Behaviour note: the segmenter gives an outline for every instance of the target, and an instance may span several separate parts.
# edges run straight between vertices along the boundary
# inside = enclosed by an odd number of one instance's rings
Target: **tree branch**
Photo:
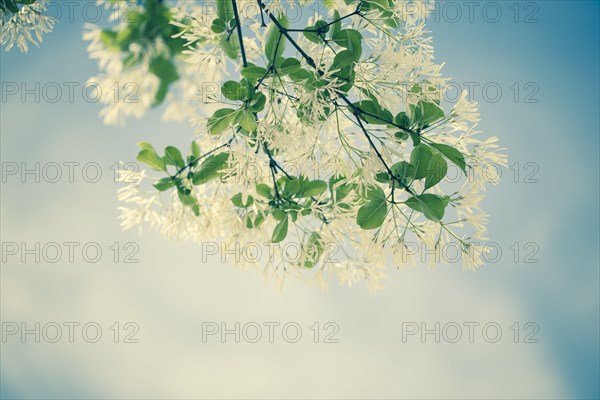
[[[244,45],[241,24],[241,19],[240,21],[236,0],[232,0],[232,6],[236,23],[236,27],[239,38],[240,50],[242,59],[243,67],[247,67],[247,60]]]

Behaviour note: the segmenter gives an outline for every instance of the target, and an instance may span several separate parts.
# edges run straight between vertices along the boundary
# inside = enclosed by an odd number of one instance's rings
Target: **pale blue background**
[[[446,63],[445,74],[457,82],[498,82],[504,95],[498,103],[485,102],[478,90],[484,133],[499,137],[512,162],[539,164],[538,183],[513,183],[511,171],[504,170],[505,181],[489,190],[484,205],[490,214],[489,235],[505,249],[503,261],[466,274],[457,267],[390,270],[386,291],[370,297],[363,285],[349,290],[334,284],[327,293],[289,280],[283,293],[264,285],[259,273],[237,271],[228,264],[198,262],[198,246],[165,242],[155,233],[121,232],[117,220],[116,184],[111,181],[111,164],[134,159],[135,143],[143,138],[159,144],[187,144],[192,132],[186,126],[160,123],[158,111],[121,129],[103,126],[97,115],[100,105],[84,103],[78,95],[76,103],[21,103],[17,97],[1,104],[2,162],[96,161],[105,168],[100,183],[22,184],[13,179],[2,185],[2,241],[96,241],[104,243],[136,241],[140,245],[139,264],[42,264],[10,262],[2,265],[2,321],[101,321],[106,328],[114,321],[137,321],[141,327],[139,345],[7,343],[2,345],[1,398],[141,398],[250,397],[499,398],[599,398],[599,85],[599,3],[594,1],[541,1],[536,23],[515,23],[508,2],[500,2],[505,15],[496,25],[483,21],[480,10],[471,24],[464,16],[459,23],[432,23],[437,59]],[[1,52],[1,82],[83,82],[97,71],[81,40],[82,21],[79,13],[75,22],[62,21],[38,49],[33,47],[27,55]],[[339,345],[239,344],[201,343],[199,328],[202,321],[300,321],[305,328],[315,321],[336,321],[340,326]],[[404,321],[498,321],[506,328],[515,322],[535,321],[540,327],[539,344],[402,344],[399,326]],[[537,264],[513,263],[508,245],[535,241],[540,247]],[[538,104],[514,103],[510,85],[534,82],[539,87]]]

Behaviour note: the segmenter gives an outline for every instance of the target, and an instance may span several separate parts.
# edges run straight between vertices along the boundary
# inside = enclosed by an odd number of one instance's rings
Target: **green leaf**
[[[191,156],[195,159],[199,157],[201,153],[200,147],[197,141],[195,140],[193,141],[192,141],[190,146],[191,148]]]
[[[247,216],[246,223],[246,227],[249,229],[256,228],[260,226],[265,220],[265,216],[261,213],[256,216],[253,221],[251,216]]]
[[[247,110],[241,110],[237,113],[235,122],[240,124],[243,129],[248,132],[254,132],[257,126],[257,122],[255,117],[253,113]]]
[[[323,40],[321,36],[316,32],[312,31],[307,31],[303,32],[304,37],[310,41],[317,44],[322,44]],[[310,25],[305,28],[305,29],[310,30],[316,30],[316,26]]]
[[[337,10],[334,10],[333,15],[333,19],[331,20],[336,21],[336,20],[338,21],[333,24],[332,23],[332,28],[330,32],[331,37],[333,37],[336,33],[340,31],[342,26],[340,18],[341,18],[341,16]]]
[[[256,90],[252,81],[244,77],[240,80],[239,85],[240,83],[241,89],[242,87],[243,100],[248,100],[252,99],[256,92]]]
[[[129,25],[120,30],[117,34],[115,39],[116,43],[120,49],[124,51],[128,50],[129,46],[137,39],[136,36],[139,36],[139,30],[135,28],[131,25]]]
[[[410,198],[405,201],[406,205],[416,211],[422,212],[428,219],[438,222],[443,218],[447,202],[440,196],[433,194],[427,193]]]
[[[274,63],[271,65],[277,69],[279,69],[284,61],[285,61],[285,58],[281,56],[277,56],[275,59]],[[282,40],[285,40],[285,38],[282,38]]]
[[[324,181],[320,180],[316,180],[310,181],[304,183],[302,188],[302,192],[300,197],[308,197],[319,196],[327,190],[327,185]]]
[[[190,147],[191,153],[187,158],[187,162],[192,166],[190,167],[196,167],[198,163],[198,158],[199,158],[201,154],[201,150],[199,145],[197,141],[193,140],[191,143]]]
[[[324,244],[322,239],[319,233],[313,232],[310,236],[304,248],[306,255],[304,263],[304,268],[313,268],[320,258],[323,253],[324,249]]]
[[[159,180],[152,185],[158,190],[161,191],[165,191],[175,186],[176,184],[176,180],[171,177],[167,177]]]
[[[196,203],[197,201],[195,197],[193,195],[189,194],[185,194],[182,192],[177,192],[179,193],[179,197],[183,204],[186,205],[192,205]]]
[[[137,160],[149,166],[153,169],[157,171],[162,171],[166,172],[166,166],[162,158],[158,156],[158,154],[152,149],[145,149],[140,151],[137,157]]]
[[[382,11],[389,10],[390,8],[390,3],[388,3],[388,0],[363,0],[364,2],[362,8],[361,6],[361,10],[368,11],[366,10],[376,9]]]
[[[437,104],[433,102],[424,101],[420,101],[415,105],[410,105],[409,109],[410,108],[412,116],[412,120],[417,124],[421,126],[428,126],[444,117],[444,111]]]
[[[344,183],[334,182],[332,184],[330,180],[330,184],[332,193],[335,193],[335,202],[339,202],[349,195],[348,194],[352,191],[353,188],[352,185]]]
[[[228,34],[225,33],[221,34],[220,43],[219,41],[220,46],[228,57],[232,59],[236,59],[239,54],[239,45],[237,31],[235,31],[228,40]]]
[[[247,78],[248,79],[255,81],[261,78],[265,75],[267,71],[265,68],[257,66],[250,66],[243,68],[241,71],[241,75]]]
[[[304,179],[301,176],[300,178],[283,176],[278,182],[279,184],[283,184],[284,188],[284,191],[286,195],[295,197],[301,195],[303,190]]]
[[[259,195],[266,198],[271,198],[272,196],[271,192],[271,188],[267,185],[263,183],[260,183],[256,185],[256,190]]]
[[[244,99],[246,94],[246,89],[237,82],[230,80],[223,83],[221,87],[221,91],[224,97],[230,100],[235,101],[239,101]]]
[[[359,31],[352,29],[344,29],[335,33],[332,38],[334,42],[340,46],[345,48],[352,52],[354,56],[354,60],[357,61],[359,60],[362,53],[362,36]]]
[[[296,72],[301,69],[301,64],[299,60],[295,58],[286,58],[282,63],[280,67],[279,66],[279,71],[284,74],[288,74]]]
[[[287,235],[288,229],[288,219],[289,218],[285,217],[275,226],[272,236],[272,242],[274,243],[278,243],[284,240]]]
[[[291,78],[294,83],[301,84],[305,84],[306,82],[307,81],[311,82],[311,81],[315,80],[315,76],[309,71],[305,69],[301,69],[297,71],[289,74],[290,80]]]
[[[319,32],[320,33],[325,33],[329,32],[329,25],[326,21],[322,20],[317,20],[315,23],[315,30],[316,28]]]
[[[273,217],[278,221],[282,221],[282,220],[287,218],[287,214],[281,209],[275,209],[272,213]]]
[[[281,34],[279,30],[276,25],[272,23],[267,32],[265,42],[265,55],[270,64],[274,62],[277,57],[281,57],[285,49],[285,45],[286,41],[284,38],[279,39]],[[284,15],[280,15],[278,19],[279,23],[284,27],[288,27],[288,18]]]
[[[315,25],[307,26],[305,29],[310,31],[303,32],[304,36],[310,41],[317,44],[321,44],[324,43],[325,35],[329,30],[329,26],[327,22],[322,20],[315,21]]]
[[[197,203],[192,206],[193,214],[194,212],[195,216],[199,216],[200,214],[200,207],[198,203]]]
[[[338,52],[334,58],[333,62],[330,69],[335,70],[342,69],[348,66],[352,66],[354,62],[354,54],[349,50],[343,50]]]
[[[360,111],[363,111],[375,114],[377,114],[381,108],[375,101],[371,100],[364,100],[357,102],[353,103],[353,107],[354,106],[360,109]],[[367,117],[369,116],[364,116]]]
[[[394,133],[395,138],[399,141],[403,141],[409,138],[409,134],[403,131],[398,131]]]
[[[370,185],[369,187],[368,185],[366,192],[366,197],[364,197],[368,200],[385,200],[385,193],[381,187],[374,185]]]
[[[183,168],[185,165],[181,152],[176,148],[172,146],[168,146],[165,150],[166,164],[175,166],[179,168]]]
[[[110,29],[103,29],[100,34],[100,39],[106,49],[114,52],[117,51],[121,51],[120,46],[117,45],[116,40],[117,32]],[[19,10],[15,11],[16,12]]]
[[[234,14],[232,4],[230,0],[216,0],[217,6],[217,13],[218,17],[224,21],[228,21],[234,18]]]
[[[178,196],[183,205],[191,207],[195,215],[198,216],[199,214],[199,206],[197,198],[191,194],[185,194],[180,191],[178,191]]]
[[[399,112],[394,119],[394,123],[399,126],[406,129],[410,128],[411,122],[410,123],[410,118],[408,116],[405,112]]]
[[[225,130],[231,126],[235,119],[235,114],[236,110],[229,108],[223,108],[216,111],[208,120],[208,129],[210,134],[216,134],[220,133]]]
[[[415,177],[416,173],[416,167],[413,165],[405,161],[401,161],[391,166],[391,169],[395,177],[399,179],[405,186],[409,186],[412,182]]]
[[[179,78],[175,65],[169,60],[163,57],[157,57],[150,62],[149,71],[153,74],[158,77],[160,81],[153,105],[155,106],[161,103],[166,96],[170,84],[178,80]]]
[[[466,174],[466,164],[464,156],[460,151],[453,147],[445,144],[439,144],[433,143],[430,145],[440,152],[450,161],[456,165]]]
[[[211,180],[222,176],[222,171],[227,165],[229,157],[229,152],[223,152],[218,154],[206,157],[198,169],[193,175],[192,182],[195,185],[199,185],[207,182]]]
[[[421,138],[419,134],[411,131],[409,134],[413,142],[413,146],[419,146],[421,143]]]
[[[380,182],[381,183],[389,183],[390,179],[390,175],[386,172],[377,172],[375,176],[376,181]]]
[[[419,84],[415,83],[411,88],[409,91],[411,93],[420,93],[422,92],[421,87]]]
[[[1,2],[0,3],[0,9],[2,9],[4,11],[6,9],[11,13],[15,14],[19,12],[19,10],[17,6],[14,2],[13,0],[5,0]]]
[[[238,193],[231,198],[232,203],[237,207],[242,208],[247,208],[253,205],[254,203],[254,198],[250,195],[249,194],[246,203],[243,202],[242,193]]]
[[[141,141],[136,144],[139,147],[144,150],[150,150],[155,151],[154,147],[149,143],[144,141]]]
[[[389,122],[393,120],[392,114],[388,110],[380,108],[379,104],[372,100],[363,100],[352,104],[356,107],[361,111],[361,118],[366,122],[370,124],[381,125],[385,125]]]
[[[427,173],[425,179],[425,188],[426,190],[434,186],[440,182],[446,175],[448,167],[447,163],[443,156],[439,153],[434,153],[431,157],[427,169]]]
[[[227,29],[227,25],[225,21],[219,18],[217,18],[212,22],[211,29],[214,33],[222,33],[226,31]]]
[[[369,230],[379,228],[385,220],[388,211],[386,197],[376,197],[370,201],[359,209],[356,220],[358,225],[365,230]]]
[[[259,92],[257,92],[248,107],[248,110],[254,112],[259,112],[263,110],[265,106],[266,102],[266,97],[263,93]]]
[[[415,179],[422,179],[426,177],[428,168],[429,162],[433,154],[431,150],[427,146],[423,145],[419,145],[415,147],[411,153],[410,161],[416,168]]]

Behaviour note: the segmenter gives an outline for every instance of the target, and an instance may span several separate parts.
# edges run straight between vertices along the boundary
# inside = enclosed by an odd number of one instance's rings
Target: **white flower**
[[[0,10],[0,45],[6,46],[5,51],[10,51],[16,44],[21,52],[27,53],[29,44],[33,44],[38,47],[43,39],[43,35],[51,31],[56,21],[56,19],[47,15],[47,11],[49,0],[38,0],[31,4],[20,6],[19,10],[14,14]]]
[[[410,105],[441,100],[447,78],[442,77],[442,64],[435,63],[431,36],[424,21],[431,2],[398,1],[391,12],[402,21],[397,29],[383,28],[378,23],[389,17],[372,7],[367,20],[360,17],[344,19],[344,28],[357,28],[364,38],[362,56],[355,65],[352,89],[337,74],[341,71],[328,68],[336,58],[335,40],[323,46],[294,31],[297,46],[288,46],[284,57],[298,57],[304,77],[268,73],[253,89],[265,95],[264,109],[257,113],[258,120],[255,132],[240,131],[235,123],[213,136],[207,132],[207,119],[216,108],[228,107],[243,112],[241,103],[221,98],[219,87],[232,71],[241,69],[239,61],[229,59],[218,44],[222,37],[211,30],[211,20],[190,2],[180,2],[173,23],[181,29],[180,35],[189,45],[178,65],[184,96],[169,94],[169,116],[190,116],[193,105],[175,106],[177,99],[193,96],[197,106],[189,120],[197,127],[197,143],[205,155],[226,143],[229,160],[219,177],[197,186],[183,181],[200,206],[199,217],[180,202],[176,188],[162,194],[143,189],[141,181],[122,189],[118,194],[128,207],[121,208],[123,226],[127,228],[146,223],[170,239],[219,244],[223,257],[241,268],[262,268],[266,278],[281,286],[289,275],[324,287],[332,277],[348,287],[365,281],[370,291],[381,288],[387,266],[413,265],[419,260],[435,265],[442,259],[444,246],[453,245],[459,247],[466,268],[474,269],[484,263],[485,247],[476,242],[486,240],[487,215],[480,208],[487,181],[481,166],[487,163],[507,164],[495,138],[481,139],[476,128],[480,117],[476,103],[468,101],[465,91],[452,109],[429,126],[411,120],[409,129],[393,121],[371,120],[352,103],[358,101],[376,102],[393,118],[401,111],[413,118],[417,117]],[[450,145],[463,155],[466,169],[456,155],[444,158],[449,165],[457,164],[468,173],[459,183],[443,182],[430,189],[423,178],[407,184],[379,182],[386,177],[376,174],[394,169],[395,162],[410,161],[416,135],[437,154],[436,144]],[[142,67],[124,70],[120,59],[95,46],[98,37],[90,33],[90,54],[98,60],[110,77],[132,74],[131,79],[143,79],[149,72]],[[257,14],[253,23],[244,24],[247,58],[257,66],[268,66],[262,49],[267,29],[261,28]],[[425,192],[437,195],[446,213],[440,222],[435,215],[438,204],[428,209],[406,201]],[[121,115],[142,115],[152,97],[143,100],[140,108],[112,105],[105,118],[119,120]],[[356,220],[358,212],[378,219],[379,225],[368,230],[361,229]],[[315,181],[311,196],[299,191],[291,176]],[[194,75],[213,85],[194,93]],[[272,241],[285,225],[288,233],[280,244]],[[398,129],[411,130],[411,139],[397,139]],[[329,18],[315,14],[309,18],[308,25]],[[141,87],[143,93],[152,93],[152,80]],[[264,254],[257,260],[252,250],[259,246]],[[347,5],[340,15],[354,11],[354,5]],[[320,70],[316,71],[304,55],[309,55]],[[286,249],[299,250],[293,258]],[[240,80],[237,72],[229,79]],[[321,256],[314,260],[314,248]],[[385,199],[375,195],[383,191]],[[154,43],[157,52],[162,44]]]
[[[466,90],[463,90],[459,99],[453,108],[451,113],[456,130],[468,130],[470,126],[479,122],[480,116],[478,111],[478,107],[476,102],[472,102],[467,99],[468,93]]]

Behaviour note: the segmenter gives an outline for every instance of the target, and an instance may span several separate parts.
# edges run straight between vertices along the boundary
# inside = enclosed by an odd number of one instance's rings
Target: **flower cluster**
[[[415,263],[415,248],[432,251],[454,243],[462,254],[465,268],[482,266],[487,216],[480,207],[486,182],[484,167],[490,163],[505,165],[507,160],[494,138],[483,139],[477,128],[479,117],[476,105],[463,96],[447,113],[441,101],[446,80],[441,74],[442,66],[434,62],[432,43],[421,7],[411,7],[415,1],[385,0],[344,0],[325,13],[312,14],[301,27],[292,27],[279,1],[256,1],[256,13],[240,19],[236,0],[218,0],[218,14],[210,21],[188,8],[171,23],[181,31],[175,36],[186,40],[185,57],[198,73],[225,80],[225,59],[235,60],[237,79],[223,81],[218,95],[201,98],[213,114],[208,118],[194,117],[198,131],[187,155],[171,145],[162,152],[143,142],[137,159],[163,175],[155,179],[142,173],[120,191],[122,226],[127,229],[147,224],[170,238],[223,243],[225,248],[247,252],[256,245],[270,246],[269,257],[240,256],[238,265],[262,266],[266,274],[281,283],[289,274],[325,285],[331,275],[349,286],[365,279],[371,290],[380,288],[386,264],[400,266]],[[459,180],[448,179],[451,168],[464,177]]]
[[[114,25],[109,28],[102,28],[94,24],[85,25],[84,40],[89,41],[88,50],[89,57],[97,61],[101,74],[92,77],[87,81],[89,85],[97,88],[98,98],[105,105],[100,114],[105,124],[123,126],[129,117],[141,119],[149,109],[167,103],[162,120],[181,121],[191,118],[194,114],[194,109],[187,100],[194,95],[204,80],[201,74],[185,61],[186,40],[181,37],[184,32],[177,27],[183,20],[182,7],[171,7],[158,0],[147,0],[142,4],[133,4],[124,1],[101,0],[97,2],[113,12],[109,19]]]
[[[43,39],[43,35],[51,31],[56,21],[55,18],[51,17],[46,14],[49,2],[49,0],[5,0],[0,3],[0,45],[5,46],[5,51],[10,51],[16,44],[21,52],[26,53],[29,48],[29,44],[39,45]]]

